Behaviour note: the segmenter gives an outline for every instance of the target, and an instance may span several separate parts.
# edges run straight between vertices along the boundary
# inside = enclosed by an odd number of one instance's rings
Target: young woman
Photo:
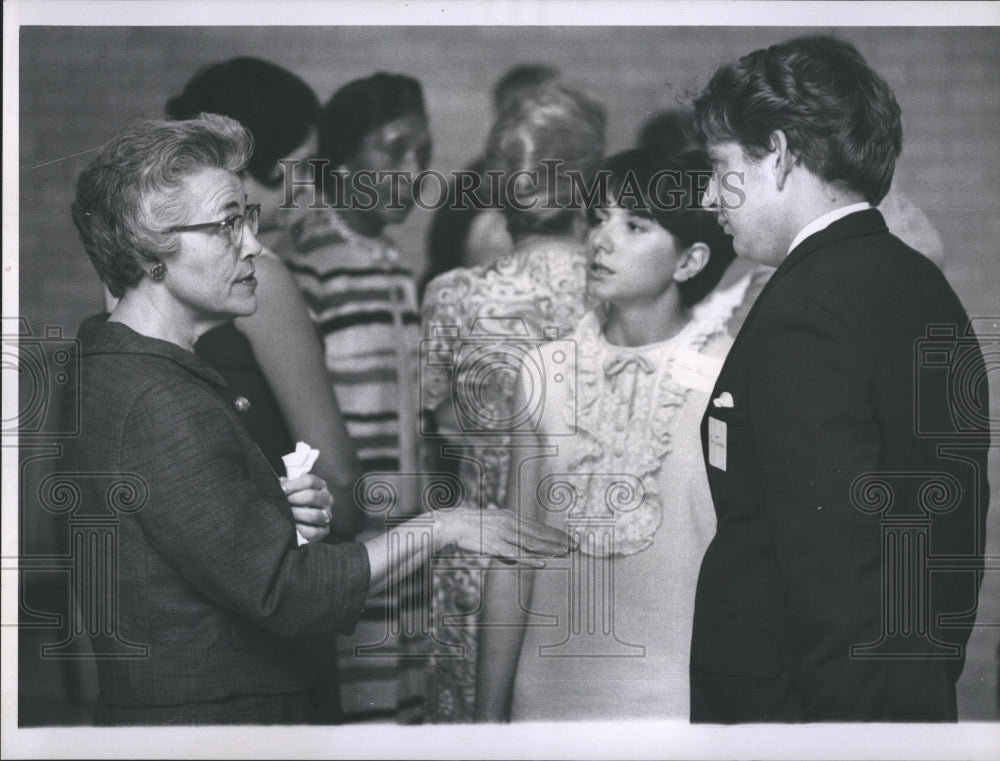
[[[725,329],[727,310],[692,310],[712,288],[733,258],[732,246],[711,215],[699,209],[694,171],[708,166],[702,153],[678,155],[632,150],[609,159],[603,167],[608,183],[603,201],[592,213],[587,291],[602,307],[586,314],[560,352],[546,352],[536,365],[522,368],[519,389],[545,389],[542,403],[530,404],[522,392],[520,408],[538,410],[532,422],[542,452],[509,476],[506,509],[570,531],[581,543],[577,556],[522,575],[504,566],[493,566],[487,574],[478,674],[478,721],[688,717],[688,661],[695,585],[702,554],[713,534],[715,520],[699,443],[699,423],[731,339]]]

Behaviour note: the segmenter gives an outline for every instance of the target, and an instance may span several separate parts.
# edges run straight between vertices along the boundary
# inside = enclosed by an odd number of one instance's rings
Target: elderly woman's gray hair
[[[500,115],[490,132],[487,142],[486,168],[503,173],[506,196],[501,199],[509,228],[512,235],[541,232],[562,233],[569,228],[572,218],[580,213],[582,201],[578,179],[575,193],[573,175],[589,184],[602,158],[605,142],[605,112],[603,107],[582,93],[559,83],[550,83],[533,90]]]
[[[150,265],[175,253],[178,245],[177,235],[161,232],[166,227],[188,223],[183,195],[176,192],[187,178],[203,169],[214,168],[237,172],[245,167],[252,153],[253,144],[251,134],[236,121],[219,115],[201,114],[198,118],[182,121],[142,120],[133,124],[99,148],[95,157],[78,178],[72,215],[83,244],[100,278],[114,296],[121,297],[125,291],[137,285]]]

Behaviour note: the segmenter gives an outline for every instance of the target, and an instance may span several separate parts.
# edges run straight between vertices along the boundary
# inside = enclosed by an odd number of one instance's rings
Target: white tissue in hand
[[[294,452],[285,455],[281,458],[286,468],[286,474],[289,479],[294,479],[309,472],[319,455],[319,451],[300,441],[296,443],[296,448]]]
[[[301,441],[296,444],[296,450],[281,457],[285,466],[287,477],[291,479],[297,478],[304,474],[309,473],[320,452]],[[298,545],[306,544],[308,541],[300,533],[296,532]]]

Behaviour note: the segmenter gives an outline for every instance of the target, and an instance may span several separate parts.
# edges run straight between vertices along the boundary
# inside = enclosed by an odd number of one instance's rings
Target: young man
[[[704,451],[718,522],[717,533],[706,553],[699,576],[691,654],[692,722],[802,721],[940,721],[957,719],[955,690],[977,602],[987,503],[988,404],[983,359],[962,306],[938,268],[890,234],[876,206],[888,191],[902,142],[900,111],[890,88],[851,47],[804,40],[760,50],[719,69],[694,104],[715,170],[704,203],[717,211],[738,255],[778,268],[752,309],[727,359],[701,426]],[[977,379],[973,394],[962,394],[960,378]]]

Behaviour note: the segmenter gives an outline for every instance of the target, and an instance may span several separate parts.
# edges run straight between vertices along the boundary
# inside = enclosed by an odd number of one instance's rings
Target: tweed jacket
[[[988,403],[982,354],[964,309],[938,268],[889,233],[879,211],[867,210],[848,215],[802,241],[780,265],[751,310],[723,366],[702,424],[703,451],[717,517],[717,532],[703,559],[697,588],[691,658],[692,720],[703,722],[790,721],[935,721],[956,719],[955,688],[975,612],[983,556],[988,490],[986,471]]]
[[[137,486],[125,510],[116,504],[117,541],[112,605],[118,607],[111,635],[145,656],[97,659],[101,701],[130,707],[176,705],[234,696],[285,693],[309,689],[318,670],[302,638],[352,632],[366,600],[370,573],[366,548],[356,543],[333,545],[319,543],[297,546],[293,519],[278,479],[224,394],[224,380],[192,353],[170,343],[142,336],[120,323],[106,322],[106,315],[86,320],[80,330],[81,434],[67,450],[85,502],[103,508],[112,497],[108,481],[123,477]]]

